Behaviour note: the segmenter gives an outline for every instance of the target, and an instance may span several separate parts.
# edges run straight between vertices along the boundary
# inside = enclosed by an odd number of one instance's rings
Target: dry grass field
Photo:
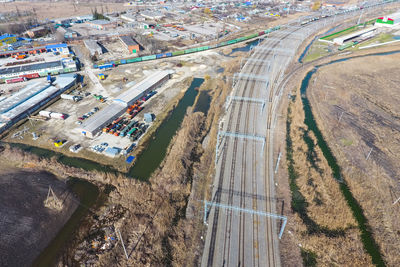
[[[290,219],[289,234],[297,241],[301,251],[304,266],[328,266],[332,265],[345,266],[372,266],[370,257],[364,250],[357,224],[344,198],[328,164],[320,149],[316,144],[316,138],[304,123],[304,113],[299,95],[297,95],[296,100],[290,104],[289,108],[287,129],[290,136],[287,146],[287,162],[289,169],[289,181],[292,192],[291,208],[294,214]]]
[[[17,2],[1,3],[0,6],[1,12],[15,12],[18,8],[19,12],[24,11],[31,11],[36,14],[36,17],[40,20],[46,19],[62,18],[66,18],[71,16],[86,15],[91,14],[93,9],[97,8],[98,13],[103,9],[104,12],[114,12],[123,11],[129,9],[130,7],[123,6],[123,3],[112,3],[105,1],[104,2],[98,1],[83,2],[81,1],[62,1],[58,2],[50,1],[39,1],[35,2],[29,1],[15,1]]]
[[[309,88],[308,93],[318,125],[341,166],[342,172],[354,196],[362,207],[371,227],[375,239],[379,245],[384,258],[388,266],[400,266],[400,260],[398,249],[400,245],[400,203],[392,204],[400,195],[400,165],[398,159],[400,152],[400,71],[398,63],[400,59],[400,54],[379,56],[369,56],[321,67],[314,76]]]

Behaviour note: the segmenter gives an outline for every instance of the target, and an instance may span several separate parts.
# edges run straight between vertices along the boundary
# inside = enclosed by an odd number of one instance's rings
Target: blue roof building
[[[63,54],[69,54],[69,50],[67,44],[61,43],[62,44],[58,44],[48,45],[45,47],[48,53],[49,52],[59,52]]]
[[[17,40],[16,35],[6,33],[0,36],[0,46],[2,46],[8,44],[15,43]]]

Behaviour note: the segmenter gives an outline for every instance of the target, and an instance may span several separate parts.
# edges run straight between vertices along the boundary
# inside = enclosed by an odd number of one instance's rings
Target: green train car
[[[117,65],[152,60],[160,58],[164,58],[173,56],[177,56],[187,54],[203,51],[216,48],[241,42],[267,34],[280,29],[279,25],[261,32],[242,37],[218,43],[214,45],[210,46],[205,46],[193,48],[177,51],[165,53],[166,54],[151,55],[140,57],[129,59],[123,59],[114,61],[112,65]],[[103,62],[99,62],[92,67],[97,68],[100,66],[109,63]]]
[[[176,56],[185,54],[186,53],[182,50],[180,51],[176,51],[172,52],[172,56]]]
[[[142,61],[144,61],[156,59],[156,55],[147,55],[149,56],[144,56],[142,57]]]

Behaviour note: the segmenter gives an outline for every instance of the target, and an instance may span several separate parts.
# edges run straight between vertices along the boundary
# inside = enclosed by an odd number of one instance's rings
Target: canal
[[[65,247],[73,237],[75,232],[78,230],[83,218],[88,214],[90,208],[96,204],[101,205],[104,199],[99,197],[101,193],[98,188],[93,184],[85,180],[74,178],[70,178],[67,182],[68,188],[78,197],[80,204],[65,225],[61,229],[56,236],[34,261],[32,265],[36,267],[47,266],[53,266]]]
[[[180,126],[186,113],[187,108],[193,105],[198,93],[198,89],[205,80],[201,78],[194,78],[190,86],[185,93],[183,97],[167,118],[162,123],[151,138],[151,140],[144,152],[139,155],[135,165],[131,167],[128,173],[129,176],[140,180],[148,180],[152,173],[158,168],[165,156],[171,140]]]
[[[361,207],[357,200],[354,197],[346,181],[342,175],[340,166],[338,164],[336,159],[324,138],[322,133],[318,127],[312,109],[311,104],[307,96],[307,90],[310,81],[314,73],[321,67],[349,60],[355,58],[363,57],[388,55],[400,53],[400,51],[393,51],[389,52],[386,52],[357,56],[336,60],[323,64],[315,66],[312,70],[308,72],[302,81],[300,90],[301,94],[301,99],[305,116],[304,122],[307,126],[314,134],[317,140],[317,144],[320,148],[332,171],[333,176],[340,184],[340,190],[352,212],[352,213],[358,224],[361,235],[362,242],[367,253],[371,256],[373,264],[377,266],[385,266],[385,263],[382,257],[379,247],[374,238],[367,220]]]

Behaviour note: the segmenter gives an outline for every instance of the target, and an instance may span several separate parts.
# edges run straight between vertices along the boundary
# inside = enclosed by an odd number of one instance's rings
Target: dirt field
[[[28,168],[17,168],[2,158],[0,152],[0,212],[1,216],[0,225],[0,266],[30,266],[31,263],[47,245],[68,219],[77,206],[77,202],[73,201],[74,197],[67,191],[65,183],[59,180],[53,175],[44,171],[38,171]],[[60,213],[48,209],[44,207],[43,202],[46,198],[49,184],[59,198],[64,200],[64,208]]]
[[[400,81],[400,71],[397,64],[400,58],[399,54],[392,55],[363,57],[323,67],[315,74],[316,83],[309,89],[313,110],[318,120],[318,124],[337,158],[341,167],[344,176],[347,180],[354,195],[358,200],[362,207],[380,247],[388,266],[399,266],[400,260],[398,256],[400,220],[399,214],[400,208],[399,204],[392,204],[400,195],[400,187],[398,178],[400,174],[398,158],[400,151],[399,139],[400,121],[400,108],[398,104],[400,100],[400,90],[398,85]]]
[[[0,4],[2,12],[16,11],[17,7],[19,11],[35,11],[39,20],[47,19],[62,18],[66,18],[71,16],[86,15],[91,14],[93,10],[97,7],[97,9],[100,13],[102,6],[104,11],[105,12],[115,12],[119,11],[128,10],[130,7],[123,6],[123,3],[110,3],[97,1],[95,2],[81,2],[80,0],[78,5],[75,1],[62,1],[58,2],[50,1],[39,1],[37,2],[19,1],[17,2],[4,3]],[[42,8],[45,6],[47,8]]]

